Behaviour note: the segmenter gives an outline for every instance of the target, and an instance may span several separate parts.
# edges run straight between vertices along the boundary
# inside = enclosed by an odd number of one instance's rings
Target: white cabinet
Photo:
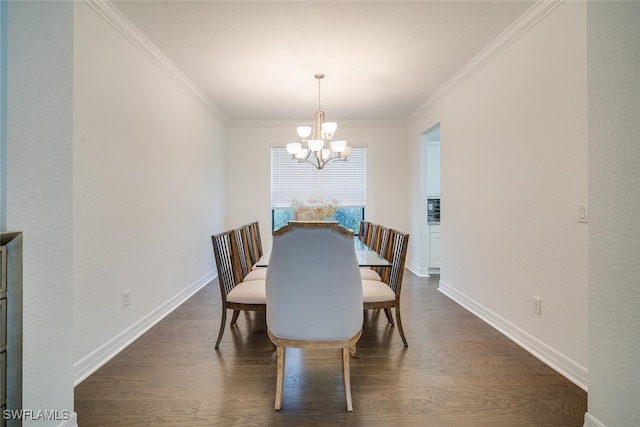
[[[440,224],[436,225],[429,225],[429,268],[440,268]]]
[[[430,141],[427,146],[427,196],[440,196],[440,148],[439,141],[435,144]]]

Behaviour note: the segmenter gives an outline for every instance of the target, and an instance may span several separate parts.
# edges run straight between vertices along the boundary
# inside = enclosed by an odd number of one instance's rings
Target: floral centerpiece
[[[294,212],[294,216],[295,220],[304,221],[315,221],[332,220],[336,211],[339,207],[339,201],[333,198],[329,200],[312,198],[305,203],[295,199],[291,202],[291,207]]]

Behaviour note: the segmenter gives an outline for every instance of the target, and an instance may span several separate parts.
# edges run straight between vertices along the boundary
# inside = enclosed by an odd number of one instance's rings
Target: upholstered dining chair
[[[265,280],[244,281],[240,258],[240,250],[238,246],[238,235],[234,229],[212,236],[212,241],[222,299],[221,325],[215,347],[218,348],[225,330],[227,309],[234,310],[230,326],[234,327],[241,310],[250,311],[261,311],[266,309]]]
[[[393,229],[389,238],[390,251],[387,259],[391,262],[392,267],[381,270],[381,280],[362,280],[364,309],[384,309],[385,313],[390,324],[394,325],[391,309],[395,311],[398,330],[405,347],[409,347],[402,326],[400,305],[403,274],[409,238],[409,234],[403,233]]]
[[[362,333],[363,313],[362,285],[353,240],[353,233],[337,224],[330,222],[289,222],[289,224],[273,232],[273,243],[266,280],[267,322],[268,335],[276,346],[277,358],[277,372],[275,410],[281,410],[286,347],[322,349],[342,349],[343,374],[347,411],[353,411],[350,381],[350,357],[355,354],[356,344]]]

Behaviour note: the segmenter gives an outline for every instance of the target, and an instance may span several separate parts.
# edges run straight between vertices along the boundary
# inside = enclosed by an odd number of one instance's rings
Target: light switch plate
[[[586,204],[579,204],[578,207],[578,222],[583,223],[588,223],[588,205]]]

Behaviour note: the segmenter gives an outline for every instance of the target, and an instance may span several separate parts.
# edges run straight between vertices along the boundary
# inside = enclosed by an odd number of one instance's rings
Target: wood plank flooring
[[[276,381],[276,357],[266,333],[264,313],[241,314],[236,328],[227,328],[218,352],[214,348],[220,317],[220,297],[217,281],[212,282],[135,342],[75,388],[75,407],[80,427],[101,426],[309,426],[342,425],[367,426],[583,426],[587,400],[586,393],[495,330],[437,291],[439,276],[420,278],[407,271],[404,276],[402,302],[403,323],[410,347],[405,349],[396,329],[388,324],[382,311],[370,311],[366,314],[364,332],[351,363],[351,376],[354,411],[347,414],[342,380],[340,351],[287,350],[282,411],[273,410]]]

